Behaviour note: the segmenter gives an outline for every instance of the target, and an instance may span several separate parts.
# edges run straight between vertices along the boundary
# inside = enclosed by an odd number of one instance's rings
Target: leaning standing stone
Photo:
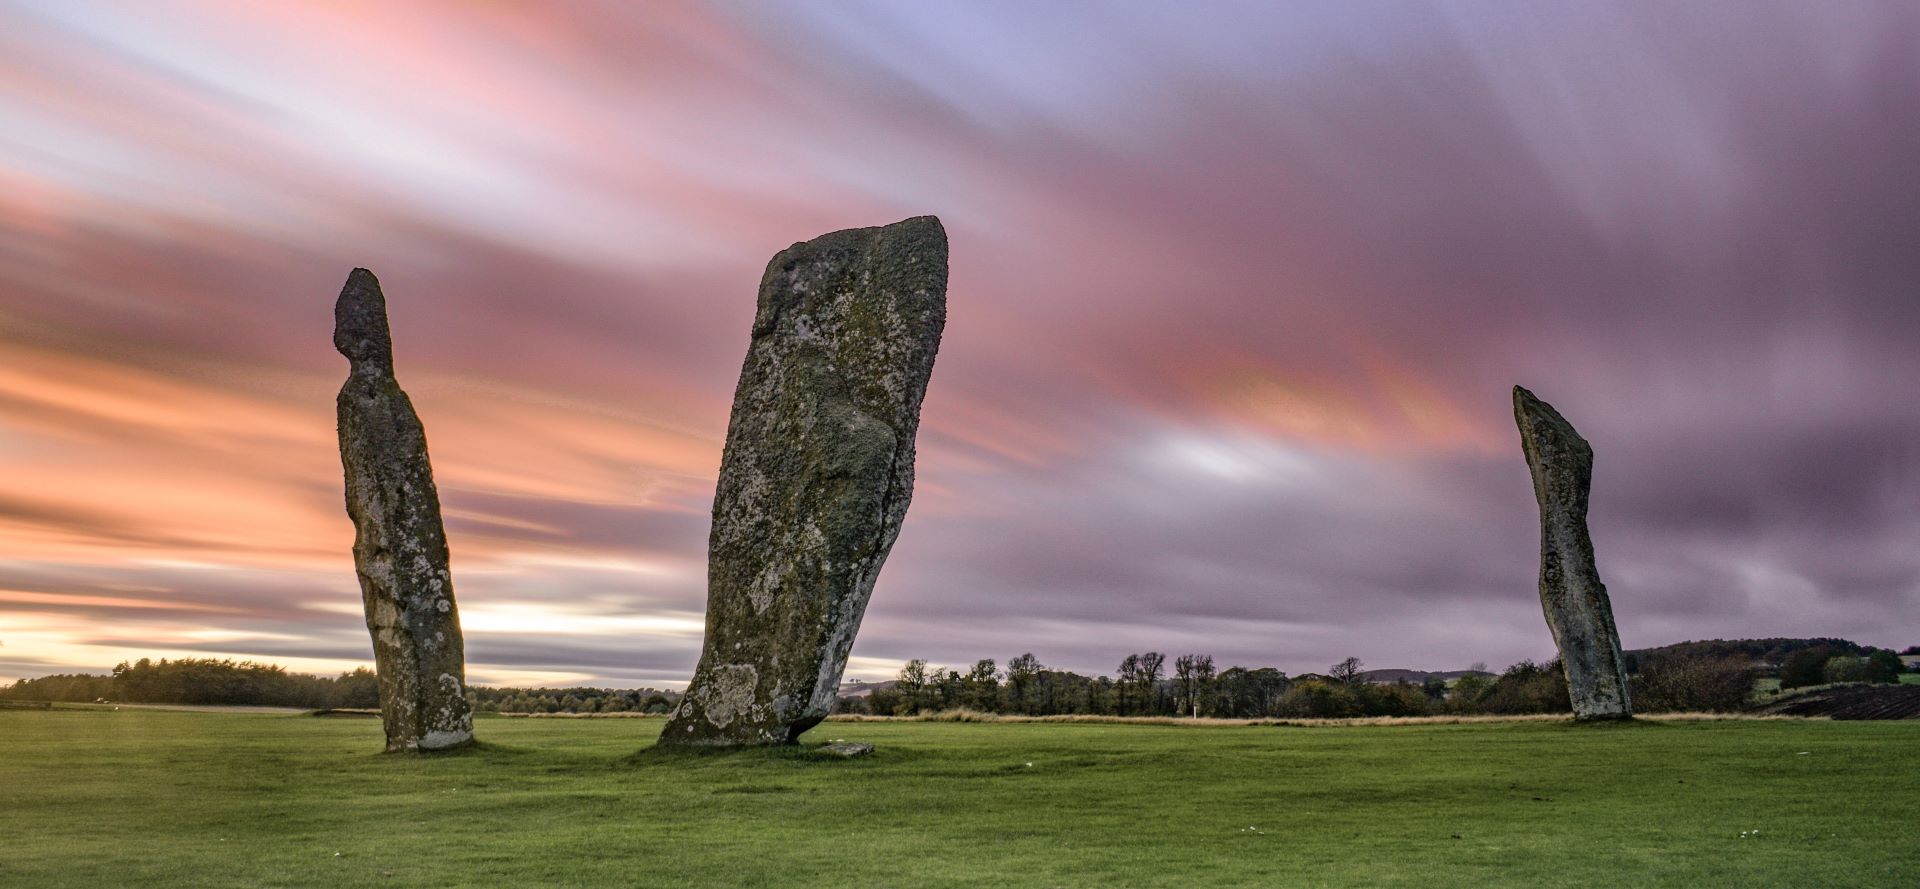
[[[377,278],[365,269],[354,269],[336,303],[335,347],[351,361],[350,375],[337,397],[339,443],[345,478],[347,510],[356,527],[354,555],[379,678],[382,717],[389,751],[446,749],[472,741],[471,712],[465,696],[463,643],[449,570],[449,555],[422,424],[395,378],[385,302]]]
[[[791,743],[828,714],[876,577],[897,536],[911,496],[919,412],[944,327],[948,264],[946,234],[938,219],[929,215],[882,227],[839,231],[793,246],[775,256],[762,277],[751,341],[735,396],[713,510],[705,645],[698,668],[659,743],[670,746],[735,746]]]
[[[1607,591],[1599,578],[1586,520],[1592,472],[1592,451],[1587,441],[1552,407],[1517,385],[1513,392],[1514,410],[1540,511],[1542,535],[1540,591],[1545,617],[1562,656],[1576,720],[1630,718],[1628,677]]]

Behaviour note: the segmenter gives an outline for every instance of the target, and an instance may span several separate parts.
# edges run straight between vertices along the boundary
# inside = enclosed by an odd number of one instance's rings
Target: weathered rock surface
[[[389,751],[446,749],[472,741],[471,711],[465,696],[463,642],[449,569],[449,555],[423,429],[409,399],[396,381],[384,298],[377,279],[366,269],[354,269],[336,303],[335,347],[351,361],[351,371],[337,398],[338,429],[348,512],[356,527],[354,555],[379,678],[382,717]]]
[[[735,746],[791,743],[828,714],[877,575],[900,530],[911,495],[919,411],[943,331],[948,270],[946,234],[938,219],[928,215],[881,227],[834,232],[776,254],[763,275],[748,354],[737,386],[714,505],[709,555],[709,595],[704,651],[694,677],[659,742],[668,746]]]
[[[1562,657],[1576,720],[1630,718],[1628,677],[1607,590],[1600,580],[1586,520],[1592,473],[1591,447],[1555,409],[1518,385],[1513,390],[1514,411],[1540,511],[1542,532],[1540,591],[1545,617]]]

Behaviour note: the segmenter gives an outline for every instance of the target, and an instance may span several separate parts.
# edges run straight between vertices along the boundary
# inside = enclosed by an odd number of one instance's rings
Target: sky
[[[332,302],[353,266],[373,268],[389,299],[400,376],[426,425],[449,534],[473,683],[680,687],[700,651],[708,509],[763,265],[779,249],[828,231],[937,213],[951,236],[950,319],[924,408],[914,504],[867,611],[847,677],[885,679],[908,657],[952,666],[1033,651],[1049,667],[1108,674],[1128,652],[1154,650],[1303,673],[1354,655],[1372,667],[1447,669],[1553,656],[1536,589],[1538,518],[1508,396],[1521,383],[1558,407],[1594,445],[1593,536],[1627,648],[1706,638],[1831,635],[1887,647],[1920,642],[1920,6],[1908,3],[918,3],[102,2],[0,0],[0,681],[157,657],[232,657],[327,673],[370,663],[343,500],[332,404],[347,364],[331,347]]]

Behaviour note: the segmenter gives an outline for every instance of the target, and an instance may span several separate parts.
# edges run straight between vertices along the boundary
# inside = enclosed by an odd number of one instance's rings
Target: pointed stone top
[[[1543,457],[1550,458],[1564,456],[1583,461],[1591,461],[1591,446],[1565,418],[1551,405],[1540,399],[1527,389],[1516,385],[1513,390],[1513,401],[1515,417],[1523,437],[1523,447],[1530,462],[1536,462]]]
[[[1516,385],[1512,389],[1513,400],[1516,411],[1523,409],[1536,411],[1542,408],[1548,411],[1554,410],[1529,390],[1522,386]]]
[[[335,309],[336,325],[334,341],[337,350],[351,361],[354,373],[369,372],[391,375],[393,370],[392,346],[384,297],[378,280],[372,272],[363,268],[356,268],[351,273],[338,298]]]
[[[1516,385],[1513,389],[1513,402],[1516,418],[1520,420],[1524,427],[1543,423],[1561,427],[1575,438],[1579,438],[1568,421],[1551,405],[1540,399],[1526,388]]]

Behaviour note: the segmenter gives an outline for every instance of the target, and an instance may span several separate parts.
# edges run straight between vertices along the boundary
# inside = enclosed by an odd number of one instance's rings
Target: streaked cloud
[[[332,671],[367,661],[330,404],[345,365],[330,348],[331,300],[351,266],[378,270],[391,298],[402,378],[426,422],[446,512],[475,682],[670,685],[689,672],[698,649],[708,502],[760,268],[777,249],[820,232],[937,211],[954,239],[951,322],[925,410],[917,501],[857,645],[852,675],[879,678],[908,656],[951,663],[1030,650],[1052,665],[1106,672],[1130,649],[1209,650],[1218,660],[1315,670],[1351,653],[1376,666],[1455,667],[1549,653],[1533,590],[1534,508],[1507,414],[1506,387],[1522,381],[1562,408],[1596,444],[1595,535],[1629,646],[1712,636],[1830,634],[1904,646],[1920,631],[1920,416],[1902,394],[1920,374],[1920,265],[1912,249],[1920,150],[1920,14],[1906,4],[1412,4],[885,3],[711,4],[83,4],[13,0],[0,15],[0,677],[107,667],[128,656],[235,656]]]

